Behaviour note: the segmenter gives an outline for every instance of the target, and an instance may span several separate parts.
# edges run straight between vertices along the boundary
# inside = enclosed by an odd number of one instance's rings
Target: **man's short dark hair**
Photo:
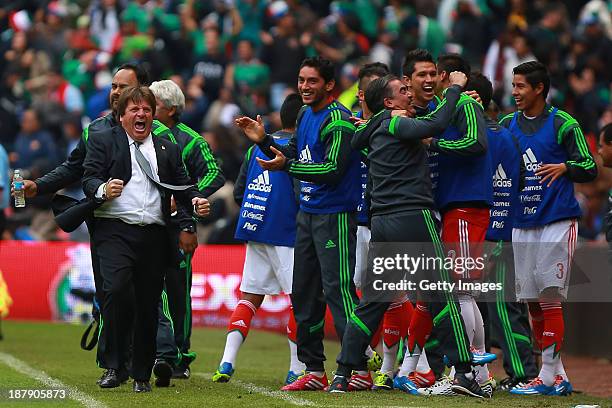
[[[137,104],[137,103],[146,102],[151,106],[152,110],[152,115],[155,116],[156,105],[156,101],[155,97],[153,93],[148,87],[144,86],[128,87],[122,92],[119,98],[117,108],[118,115],[121,116],[125,114],[125,111],[130,101]]]
[[[458,71],[463,73],[467,76],[470,76],[471,68],[469,64],[463,57],[458,54],[444,54],[439,57],[437,63],[437,67],[438,73],[446,72],[449,74],[454,71]]]
[[[316,69],[319,74],[324,80],[326,83],[331,81],[335,79],[335,67],[333,63],[329,60],[320,56],[311,57],[305,58],[300,66],[300,69],[307,66]]]
[[[607,145],[608,144],[612,142],[612,123],[609,123],[602,128],[599,135],[603,134],[604,141]]]
[[[379,62],[375,62],[371,63],[367,63],[361,67],[358,73],[358,89],[363,90],[362,83],[362,79],[370,77],[382,77],[389,74],[390,70],[386,64]]]
[[[299,111],[303,105],[301,97],[297,93],[292,93],[287,96],[284,101],[280,109],[280,113],[281,125],[285,129],[295,128],[296,124],[297,116]]]
[[[425,49],[417,48],[407,53],[402,66],[402,75],[409,77],[414,73],[416,63],[421,62],[429,62],[435,65],[435,61],[431,53]]]
[[[492,84],[487,77],[485,77],[481,72],[477,71],[470,74],[469,79],[466,85],[465,90],[473,90],[477,92],[481,99],[484,110],[487,110],[491,102],[492,98],[493,91]]]
[[[149,74],[145,68],[140,65],[136,64],[128,63],[124,63],[118,67],[117,71],[124,69],[127,70],[131,70],[135,73],[139,86],[149,86],[151,84]]]
[[[375,114],[385,109],[384,103],[384,99],[392,96],[392,91],[388,84],[394,80],[400,80],[396,75],[387,75],[376,79],[370,83],[365,91],[364,97],[367,105],[371,112]]]
[[[523,75],[528,83],[534,88],[541,82],[543,85],[543,90],[542,95],[546,100],[550,87],[550,77],[547,69],[545,65],[538,61],[528,61],[513,68],[513,75]]]

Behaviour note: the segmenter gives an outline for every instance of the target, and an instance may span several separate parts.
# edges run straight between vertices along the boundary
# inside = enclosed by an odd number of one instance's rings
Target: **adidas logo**
[[[305,163],[309,163],[313,162],[311,153],[308,146],[307,146],[300,152],[299,157],[299,162]]]
[[[336,246],[336,245],[332,240],[328,240],[325,246],[326,249],[335,248]]]
[[[269,171],[265,170],[264,172],[254,179],[252,181],[248,186],[248,189],[255,191],[266,192],[270,192],[272,188],[270,181]]]
[[[238,326],[240,327],[247,328],[247,326],[243,320],[242,319],[234,322],[232,322],[232,325]]]
[[[525,166],[527,170],[533,172],[537,171],[540,167],[542,163],[538,163],[538,161],[533,152],[529,147],[523,155],[523,158]]]
[[[498,187],[496,188],[505,187],[512,187],[512,180],[508,179],[505,171],[503,168],[502,164],[500,163],[497,168],[493,177],[493,187]]]

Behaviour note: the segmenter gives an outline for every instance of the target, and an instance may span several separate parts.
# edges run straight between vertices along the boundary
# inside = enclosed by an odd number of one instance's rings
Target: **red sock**
[[[236,308],[232,314],[229,321],[228,328],[228,332],[235,331],[239,331],[242,335],[244,339],[247,337],[250,327],[252,318],[255,314],[257,309],[250,301],[246,300],[240,300]]]
[[[290,341],[294,343],[297,343],[297,327],[294,314],[293,309],[294,308],[290,307],[289,319],[287,325],[286,330],[287,328],[287,336]]]
[[[542,351],[554,344],[554,355],[560,352],[563,343],[564,333],[564,323],[561,302],[541,302],[540,306],[542,310],[544,319],[543,321],[544,325],[544,329],[542,335]]]
[[[403,305],[400,303],[392,303],[384,314],[383,327],[383,340],[388,349],[399,343],[401,336],[402,319],[404,318],[404,314]]]
[[[431,332],[433,325],[433,321],[431,315],[427,309],[424,302],[418,301],[413,313],[408,332],[408,349],[411,353],[415,350],[415,346],[418,345],[421,350],[424,348],[427,338]]]
[[[406,301],[402,304],[403,308],[403,314],[402,321],[401,330],[400,334],[402,338],[407,339],[408,335],[409,326],[414,312],[414,307],[410,301]]]
[[[371,348],[374,349],[378,346],[379,342],[380,342],[383,330],[383,322],[380,323],[376,331],[373,334],[370,343]]]
[[[533,303],[529,302],[529,311],[531,318],[532,328],[536,344],[539,350],[542,350],[542,334],[544,330],[544,316],[541,308],[540,307],[539,303]]]

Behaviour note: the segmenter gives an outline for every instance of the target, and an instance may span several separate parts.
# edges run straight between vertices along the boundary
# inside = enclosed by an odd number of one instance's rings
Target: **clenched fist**
[[[110,179],[106,184],[104,190],[105,200],[111,200],[120,196],[122,192],[124,185],[123,180],[117,179]]]
[[[192,199],[192,203],[194,207],[194,211],[198,216],[203,217],[208,216],[210,212],[210,204],[208,200],[204,198],[201,198],[195,197]]]

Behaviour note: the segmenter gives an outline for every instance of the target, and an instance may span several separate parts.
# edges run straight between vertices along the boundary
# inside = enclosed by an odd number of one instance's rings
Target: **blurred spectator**
[[[119,17],[121,13],[121,6],[117,0],[96,0],[92,6],[90,12],[90,32],[92,36],[97,42],[101,50],[108,52],[112,52],[114,39],[118,35],[120,26]]]
[[[47,75],[48,100],[56,103],[63,107],[67,112],[76,113],[81,113],[84,109],[84,103],[83,96],[80,90],[65,79],[60,72],[52,68]]]
[[[201,56],[197,57],[194,64],[193,71],[194,76],[200,77],[200,82],[203,83],[203,91],[210,100],[216,100],[219,96],[219,91],[223,84],[227,60],[222,50],[219,33],[216,28],[211,28],[204,31],[205,53]]]
[[[270,67],[270,106],[275,111],[279,110],[289,89],[294,89],[296,86],[296,73],[298,72],[300,65],[306,54],[305,45],[300,42],[301,40],[296,29],[295,19],[284,2],[276,2],[273,4],[283,3],[274,10],[276,14],[272,15],[277,25],[272,28],[270,33],[264,32],[261,33],[261,39],[263,46],[261,56],[262,62],[266,64]],[[283,61],[282,64],[275,63],[278,61]]]
[[[353,61],[365,55],[369,52],[370,45],[368,40],[360,31],[360,22],[358,16],[351,12],[343,12],[337,19],[335,27],[331,26],[327,27],[325,32],[313,39],[313,44],[316,51],[322,56],[329,59],[334,62]]]
[[[222,88],[219,94],[219,98],[212,103],[204,120],[204,129],[208,131],[208,130],[219,127],[230,127],[234,126],[233,120],[240,114],[240,108],[234,102],[232,91],[228,88]]]
[[[259,113],[264,113],[267,111],[266,98],[268,90],[270,77],[270,71],[269,67],[256,58],[254,52],[254,44],[249,40],[240,40],[237,46],[237,61],[228,66],[225,73],[224,84],[225,87],[235,92],[237,102],[245,114],[252,116]]]
[[[552,3],[547,5],[543,11],[543,15],[537,25],[530,27],[527,35],[534,40],[534,44],[533,52],[539,61],[549,66],[555,64],[559,61],[559,54],[563,44],[565,46],[566,37],[564,34],[567,24],[567,19],[565,6],[561,3]]]
[[[501,103],[502,107],[506,109],[511,109],[514,105],[514,100],[512,96],[513,68],[524,62],[535,60],[536,58],[531,51],[530,43],[526,35],[520,32],[515,32],[512,36],[511,45],[504,66],[503,87],[504,91]]]
[[[476,5],[469,1],[465,0],[460,0],[457,5],[455,21],[452,26],[452,40],[461,46],[462,54],[467,61],[473,66],[480,64],[482,55],[486,52],[488,43],[487,21],[482,14]]]
[[[33,179],[41,176],[53,169],[58,162],[57,148],[52,136],[48,131],[41,129],[37,112],[32,109],[28,109],[23,114],[21,122],[21,131],[16,138],[13,151],[10,153],[9,157],[12,167],[22,169],[22,174],[24,178]]]

